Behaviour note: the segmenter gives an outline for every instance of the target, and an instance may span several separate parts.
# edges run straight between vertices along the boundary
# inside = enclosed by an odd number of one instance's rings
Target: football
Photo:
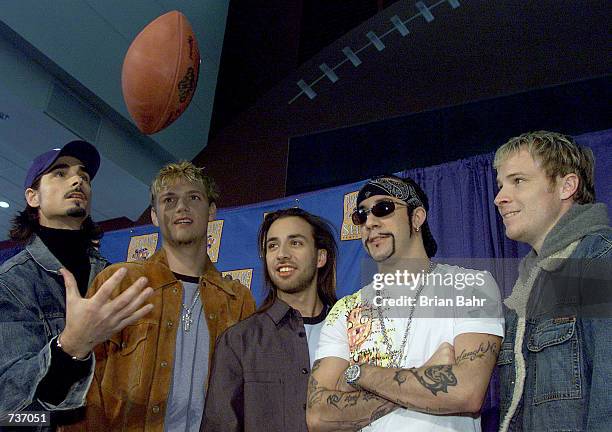
[[[200,62],[199,48],[193,29],[185,16],[180,11],[171,11],[157,18],[146,26],[136,37],[131,44],[125,56],[122,69],[122,92],[129,113],[139,129],[145,134],[152,134],[160,131],[175,121],[187,108],[191,101],[197,86]]]

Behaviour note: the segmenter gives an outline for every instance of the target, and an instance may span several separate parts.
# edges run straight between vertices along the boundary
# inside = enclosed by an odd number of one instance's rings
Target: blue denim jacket
[[[546,314],[535,314],[526,318],[522,352],[525,361],[526,375],[521,401],[509,424],[508,431],[572,431],[612,431],[612,395],[608,384],[612,374],[612,320],[607,313],[607,319],[575,316],[552,317]],[[514,347],[517,334],[518,314],[509,309],[506,314],[506,333],[498,359],[501,387],[500,419],[502,424],[510,406],[515,385],[516,371]],[[569,258],[612,260],[612,229],[606,228],[592,233],[583,238]],[[549,275],[541,273],[533,286],[541,285]]]
[[[8,260],[0,268],[0,419],[8,413],[25,410],[34,411],[69,410],[83,405],[93,374],[95,365],[92,361],[91,374],[74,384],[65,400],[55,406],[36,399],[36,389],[48,370],[51,358],[50,344],[63,329],[65,324],[65,288],[59,270],[62,266],[38,237],[34,236],[24,250]],[[90,248],[89,254],[91,266],[89,283],[108,263],[94,248]]]

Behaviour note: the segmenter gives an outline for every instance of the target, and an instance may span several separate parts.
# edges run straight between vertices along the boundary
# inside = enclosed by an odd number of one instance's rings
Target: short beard
[[[317,280],[318,274],[317,261],[316,256],[312,263],[313,272],[311,276],[303,280],[295,281],[297,282],[295,285],[286,287],[283,289],[275,285],[274,287],[278,293],[279,291],[285,293],[289,294],[293,294],[304,291],[310,287],[313,281],[313,280]],[[271,279],[272,283],[274,281]]]
[[[288,287],[284,289],[276,287],[278,293],[278,291],[280,291],[284,293],[291,294],[301,292],[307,289],[311,286],[312,281],[316,279],[317,275],[316,271],[312,277],[308,280],[303,281],[293,286]]]
[[[87,216],[87,213],[85,209],[81,207],[73,207],[66,212],[67,216],[78,218],[82,218]]]

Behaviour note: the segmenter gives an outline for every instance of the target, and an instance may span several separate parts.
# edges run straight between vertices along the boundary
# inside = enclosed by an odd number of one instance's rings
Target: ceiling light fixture
[[[385,48],[385,44],[382,40],[392,33],[397,32],[403,37],[411,33],[406,24],[416,19],[420,16],[424,19],[426,23],[430,23],[435,19],[432,10],[447,2],[453,10],[460,6],[460,0],[438,0],[436,3],[429,6],[423,1],[416,1],[415,6],[419,12],[404,20],[396,15],[392,16],[390,20],[393,26],[389,28],[383,33],[379,35],[373,31],[368,31],[365,37],[370,41],[354,51],[350,46],[346,46],[341,50],[345,57],[334,66],[330,66],[326,63],[321,63],[318,68],[324,73],[308,84],[304,79],[300,79],[296,84],[302,90],[287,103],[291,104],[304,94],[311,100],[315,98],[317,94],[313,87],[326,76],[333,83],[337,82],[340,78],[337,73],[340,67],[349,61],[356,67],[360,65],[362,60],[357,56],[368,47],[373,46],[377,51],[381,51]]]

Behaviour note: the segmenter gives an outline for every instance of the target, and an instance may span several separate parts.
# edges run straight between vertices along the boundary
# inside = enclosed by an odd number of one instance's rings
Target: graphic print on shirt
[[[350,364],[356,364],[367,363],[384,367],[390,366],[390,357],[385,346],[380,322],[376,308],[366,300],[362,300],[361,293],[357,292],[338,301],[329,314],[326,325],[331,326],[335,324],[338,319],[344,320],[346,329],[350,354]],[[393,325],[386,324],[386,333],[390,341],[394,341],[396,331]]]

